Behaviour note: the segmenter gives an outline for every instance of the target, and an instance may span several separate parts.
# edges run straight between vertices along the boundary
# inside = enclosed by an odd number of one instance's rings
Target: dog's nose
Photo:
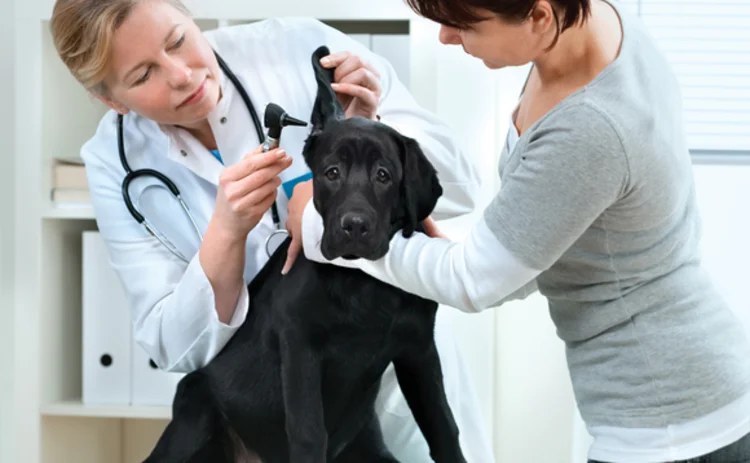
[[[345,213],[341,220],[341,227],[347,235],[352,238],[360,238],[366,235],[370,229],[368,222],[362,214],[354,213]]]

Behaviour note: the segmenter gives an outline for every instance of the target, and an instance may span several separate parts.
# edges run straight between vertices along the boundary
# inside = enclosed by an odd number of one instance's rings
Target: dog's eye
[[[389,182],[391,179],[390,175],[386,170],[382,168],[378,170],[377,174],[377,178],[379,182],[385,183]]]
[[[335,167],[332,167],[327,170],[326,170],[325,174],[328,180],[333,181],[337,180],[339,178],[340,174],[339,169]]]

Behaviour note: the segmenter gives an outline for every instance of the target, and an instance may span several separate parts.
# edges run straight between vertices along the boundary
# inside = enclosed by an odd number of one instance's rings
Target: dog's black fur
[[[287,276],[280,275],[286,258],[287,240],[250,284],[251,307],[246,321],[211,364],[187,375],[180,381],[173,406],[173,416],[146,463],[231,463],[237,444],[255,452],[264,463],[334,463],[397,462],[384,445],[374,406],[383,371],[393,362],[400,386],[437,463],[465,463],[459,444],[458,430],[444,392],[441,368],[433,334],[437,303],[404,292],[355,270],[332,265],[313,263],[301,255]],[[434,170],[415,141],[382,124],[360,118],[345,118],[330,84],[333,71],[320,68],[318,60],[329,53],[325,46],[315,51],[312,60],[319,89],[312,116],[313,130],[304,146],[304,158],[314,174],[314,204],[326,223],[321,249],[326,257],[379,259],[387,250],[390,238],[400,230],[408,237],[431,212],[442,192]]]

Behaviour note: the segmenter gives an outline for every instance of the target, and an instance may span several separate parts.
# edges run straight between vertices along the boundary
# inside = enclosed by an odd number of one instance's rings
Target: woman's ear
[[[532,31],[541,34],[546,33],[558,27],[557,20],[557,14],[552,3],[547,0],[541,0],[534,6],[528,18],[531,22],[532,27]]]
[[[118,113],[124,115],[129,112],[129,108],[128,108],[115,100],[101,94],[93,92],[88,92],[93,96],[99,100],[104,104]]]

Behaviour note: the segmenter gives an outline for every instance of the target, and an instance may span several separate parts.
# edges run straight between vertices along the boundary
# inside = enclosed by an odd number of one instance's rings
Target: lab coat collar
[[[220,175],[224,167],[196,138],[185,129],[168,124],[158,124],[160,129],[168,138],[167,158],[186,167],[199,176],[215,185],[218,185]],[[219,115],[225,113],[237,96],[233,85],[221,68],[219,68],[219,84],[221,91],[221,97],[216,107],[208,116],[209,124],[218,124]]]

